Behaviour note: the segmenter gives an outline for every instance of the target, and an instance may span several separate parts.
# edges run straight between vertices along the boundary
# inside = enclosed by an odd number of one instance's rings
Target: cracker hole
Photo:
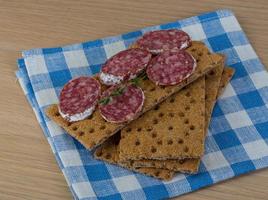
[[[60,115],[59,111],[58,113],[57,111],[55,114],[56,117],[59,117]]]
[[[102,152],[101,150],[100,150],[96,152],[96,156],[99,157],[101,157],[103,153]]]
[[[205,100],[209,99],[208,98],[207,94],[205,94]]]
[[[126,131],[127,132],[131,132],[132,129],[131,128],[127,128]]]
[[[157,133],[155,132],[152,133],[152,138],[156,138],[157,137]]]
[[[185,160],[179,160],[180,165],[181,164],[184,164],[185,162]]]
[[[158,140],[157,143],[158,145],[162,145],[163,144],[162,140]]]
[[[158,110],[159,109],[159,105],[156,105],[154,108],[154,110]]]
[[[178,139],[178,144],[183,144],[184,143],[183,139]]]
[[[197,50],[194,48],[190,50],[193,52],[195,52]]]
[[[183,112],[179,112],[179,116],[182,117],[186,116],[185,115]]]
[[[67,122],[66,125],[67,127],[71,126],[72,123],[71,122]]]
[[[151,147],[151,151],[152,153],[156,153],[157,149],[155,147]]]
[[[89,116],[88,119],[92,119],[93,118],[93,114]]]
[[[173,130],[173,126],[169,126],[168,129],[168,130],[172,131],[170,130]]]
[[[168,116],[170,117],[174,117],[174,113],[169,113]]]
[[[140,141],[138,139],[135,143],[136,146],[139,146],[140,145]]]
[[[168,145],[172,145],[173,144],[173,140],[171,139],[169,139],[167,143]]]
[[[154,167],[155,167],[155,163],[153,162],[150,164]]]
[[[189,119],[185,119],[184,122],[185,124],[189,124]]]
[[[194,130],[195,128],[194,124],[193,126],[192,124],[190,127],[190,130]]]
[[[153,130],[150,126],[149,128],[146,129],[147,132],[149,132]]]
[[[138,130],[137,131],[139,132],[143,129],[140,127],[136,129]]]
[[[198,57],[196,60],[197,63],[200,61]]]
[[[158,115],[160,118],[164,116],[164,113],[160,112]]]
[[[185,96],[190,97],[191,96],[190,92],[187,92],[185,95]]]
[[[169,102],[172,103],[174,103],[175,99],[173,98],[171,98]]]
[[[75,131],[79,128],[77,126],[73,126],[72,129],[74,131]]]
[[[84,135],[85,133],[83,131],[79,131],[81,132],[78,132],[78,136],[80,137]]]
[[[189,149],[186,145],[183,149],[184,152],[188,152],[189,150]]]
[[[109,153],[108,152],[105,156],[106,159],[111,159],[111,154]]]
[[[186,105],[188,106],[185,106],[185,110],[188,111],[186,110],[190,110],[190,106]]]
[[[202,52],[199,52],[198,55],[199,56],[201,57],[203,54]]]
[[[210,77],[211,76],[215,75],[215,71],[213,70],[212,69],[209,73]]]
[[[154,87],[152,88],[150,88],[149,91],[151,92],[155,91],[156,88]]]
[[[100,127],[100,130],[104,130],[106,127],[107,126],[103,125]]]
[[[157,171],[153,174],[157,177],[160,175],[160,171]]]
[[[89,133],[94,133],[94,128],[90,128],[89,131]]]
[[[158,124],[158,120],[157,119],[153,119],[153,124]]]
[[[195,99],[191,99],[190,102],[191,104],[192,102],[192,104],[196,102]]]

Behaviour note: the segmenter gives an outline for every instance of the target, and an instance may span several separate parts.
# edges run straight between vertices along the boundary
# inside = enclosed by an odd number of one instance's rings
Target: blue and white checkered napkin
[[[228,10],[219,10],[202,15],[157,26],[147,28],[113,37],[106,38],[88,42],[56,48],[34,49],[23,52],[23,58],[18,61],[19,65],[17,76],[27,98],[33,109],[71,190],[75,199],[128,199],[157,199],[177,196],[236,176],[268,166],[268,110],[267,106],[268,100],[268,75],[249,42],[232,12]],[[227,58],[227,64],[235,68],[236,72],[230,84],[215,106],[206,143],[206,151],[201,163],[200,172],[196,175],[189,175],[179,174],[169,182],[164,182],[111,165],[93,159],[90,153],[75,140],[68,135],[52,121],[48,119],[44,113],[45,108],[51,104],[57,103],[59,93],[63,85],[72,78],[83,75],[89,76],[98,72],[105,60],[119,51],[125,49],[134,41],[146,31],[158,29],[169,29],[172,28],[179,28],[190,34],[193,40],[203,40],[212,51],[225,54]]]

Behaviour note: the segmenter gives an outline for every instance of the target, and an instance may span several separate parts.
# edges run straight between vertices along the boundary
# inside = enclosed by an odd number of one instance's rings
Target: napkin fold
[[[74,199],[84,200],[107,199],[161,199],[181,195],[248,172],[263,168],[268,166],[268,110],[267,106],[268,98],[268,74],[253,49],[233,13],[229,10],[218,10],[197,16],[161,25],[146,28],[117,36],[62,47],[34,49],[22,52],[23,58],[18,60],[18,69],[16,75],[23,90],[51,147],[59,166],[63,173],[73,195]],[[178,174],[170,181],[166,182],[135,173],[119,167],[95,160],[89,151],[68,135],[52,121],[46,117],[44,110],[51,104],[58,103],[59,92],[64,84],[72,78],[83,75],[90,76],[98,72],[105,60],[120,51],[125,49],[145,32],[152,30],[166,29],[175,28],[184,30],[195,40],[202,40],[214,52],[225,54],[227,59],[226,64],[235,68],[236,72],[232,80],[224,93],[218,101],[214,109],[208,134],[206,141],[205,154],[202,160],[199,173],[195,175]]]

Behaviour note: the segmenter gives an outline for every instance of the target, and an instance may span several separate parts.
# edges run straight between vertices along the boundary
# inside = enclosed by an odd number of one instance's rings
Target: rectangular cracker
[[[233,69],[229,67],[225,67],[223,71],[223,67],[218,67],[212,70],[215,72],[209,72],[209,73],[206,80],[206,96],[207,94],[206,103],[206,116],[206,125],[208,128],[211,115],[217,96],[219,96],[223,91],[227,84],[230,80],[234,73],[234,69]],[[185,172],[190,173],[194,173],[198,171],[199,163],[200,163],[200,159],[195,159],[173,160],[170,159],[162,161],[156,160],[144,159],[142,160],[137,160],[132,162],[131,165],[133,167],[150,167],[167,169],[175,171]],[[216,88],[217,90],[213,89]]]
[[[90,118],[81,121],[70,123],[63,119],[60,115],[58,111],[58,106],[54,104],[48,107],[46,111],[47,116],[50,118],[66,131],[70,135],[75,138],[83,145],[88,149],[91,149],[99,145],[127,125],[129,123],[122,123],[118,124],[114,123],[110,123],[106,121],[102,118],[98,109],[96,110]],[[178,85],[165,87],[157,86],[149,80],[142,80],[140,86],[143,90],[145,94],[145,100],[142,112],[137,117],[150,110],[157,104],[163,101],[170,96],[175,93],[182,89],[183,87],[196,80],[210,70],[217,64],[218,60],[213,58],[210,54],[207,47],[201,42],[194,41],[191,46],[187,50],[197,61],[197,67],[194,73],[188,78]]]
[[[152,176],[159,179],[167,180],[171,179],[174,175],[174,172],[170,170],[162,169],[157,169],[162,167],[164,166],[159,164],[164,161],[157,161],[155,164],[154,168],[149,167],[145,167],[135,168],[133,165],[134,161],[127,165],[119,162],[119,151],[118,146],[120,139],[120,133],[118,133],[112,137],[100,146],[98,147],[94,153],[94,157],[112,164],[116,164],[124,167],[131,170],[151,176]],[[199,163],[200,159],[188,159],[183,162],[181,162],[178,160],[174,160],[167,162],[168,167],[171,168],[178,169],[178,163],[179,163],[181,171],[187,172],[194,169],[198,168]],[[233,69],[229,67],[225,67],[223,72],[220,84],[220,88],[218,94],[219,96],[223,92],[226,86],[230,80],[234,73]]]
[[[184,89],[168,98],[162,103],[158,105],[153,109],[149,111],[139,118],[132,122],[125,128],[121,129],[121,139],[119,145],[120,152],[119,157],[120,161],[147,159],[157,159],[161,160],[170,159],[181,159],[189,157],[194,158],[200,157],[203,153],[204,130],[205,130],[205,77],[203,76],[188,86]]]

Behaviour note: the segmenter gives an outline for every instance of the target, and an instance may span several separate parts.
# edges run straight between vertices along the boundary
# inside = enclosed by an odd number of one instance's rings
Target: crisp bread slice
[[[221,94],[224,90],[227,84],[230,80],[234,73],[234,69],[225,66],[224,71],[222,66],[218,66],[220,67],[215,68],[213,73],[209,73],[209,74],[206,80],[206,96],[207,94],[206,103],[206,112],[212,112],[217,96]],[[127,164],[133,167],[150,167],[167,169],[175,171],[185,172],[190,173],[194,173],[198,171],[199,163],[200,163],[200,159],[194,159],[174,160],[170,160],[170,159],[162,161],[156,160],[145,159],[141,160],[137,160]],[[211,115],[212,114],[206,114],[206,122],[207,127],[208,127]],[[217,90],[211,90],[215,88],[216,86]]]
[[[178,159],[190,157],[195,158],[200,157],[203,153],[203,148],[205,120],[205,77],[203,76],[179,92],[173,95],[150,111],[149,111],[139,118],[131,123],[125,128],[121,130],[121,139],[119,145],[120,152],[119,157],[120,161],[147,159],[157,159],[161,160],[170,159]]]
[[[151,168],[151,164],[149,167],[144,167],[136,168],[132,165],[137,161],[131,161],[131,163],[127,165],[119,162],[119,151],[118,146],[120,139],[120,133],[118,133],[112,137],[100,146],[98,147],[94,153],[95,158],[102,160],[103,160],[112,164],[116,164],[122,166],[122,164],[125,168],[152,176],[159,179],[168,180],[172,178],[174,174],[172,171],[164,169],[156,169],[158,168],[162,168],[163,166],[162,164],[160,165],[163,161],[158,162],[160,161],[155,162],[154,168]],[[180,171],[189,172],[189,168],[191,170],[195,169],[197,170],[199,163],[199,159],[185,159],[184,162],[183,162],[179,160],[170,160],[170,162],[164,162],[168,164],[164,167],[167,167],[176,170],[178,169],[178,162],[180,166]],[[221,80],[220,87],[218,94],[221,94],[224,90],[226,86],[231,78],[234,72],[233,68],[227,67],[226,67],[223,72]]]
[[[163,180],[169,180],[173,177],[175,173],[174,172],[169,170],[143,167],[139,168],[135,168],[129,165],[124,164],[119,162],[119,152],[118,145],[120,138],[120,133],[117,133],[111,137],[101,145],[98,147],[94,153],[94,157],[101,160],[105,161],[111,164],[115,164],[120,166],[131,170],[137,172]]]
[[[50,118],[60,126],[68,133],[75,138],[88,149],[91,149],[99,145],[127,125],[129,123],[122,123],[118,124],[114,123],[110,123],[106,121],[102,118],[98,109],[87,119],[76,122],[71,123],[67,121],[62,118],[58,111],[58,106],[54,104],[48,107],[46,111],[47,116]],[[194,73],[188,78],[181,83],[177,85],[173,86],[157,86],[149,80],[140,80],[140,86],[143,90],[145,94],[145,100],[142,112],[139,113],[138,117],[153,108],[157,104],[163,101],[170,96],[180,90],[185,86],[189,84],[205,74],[205,73],[209,71],[217,64],[218,60],[214,60],[210,54],[207,47],[201,42],[194,41],[191,46],[187,50],[197,61],[197,67]]]

